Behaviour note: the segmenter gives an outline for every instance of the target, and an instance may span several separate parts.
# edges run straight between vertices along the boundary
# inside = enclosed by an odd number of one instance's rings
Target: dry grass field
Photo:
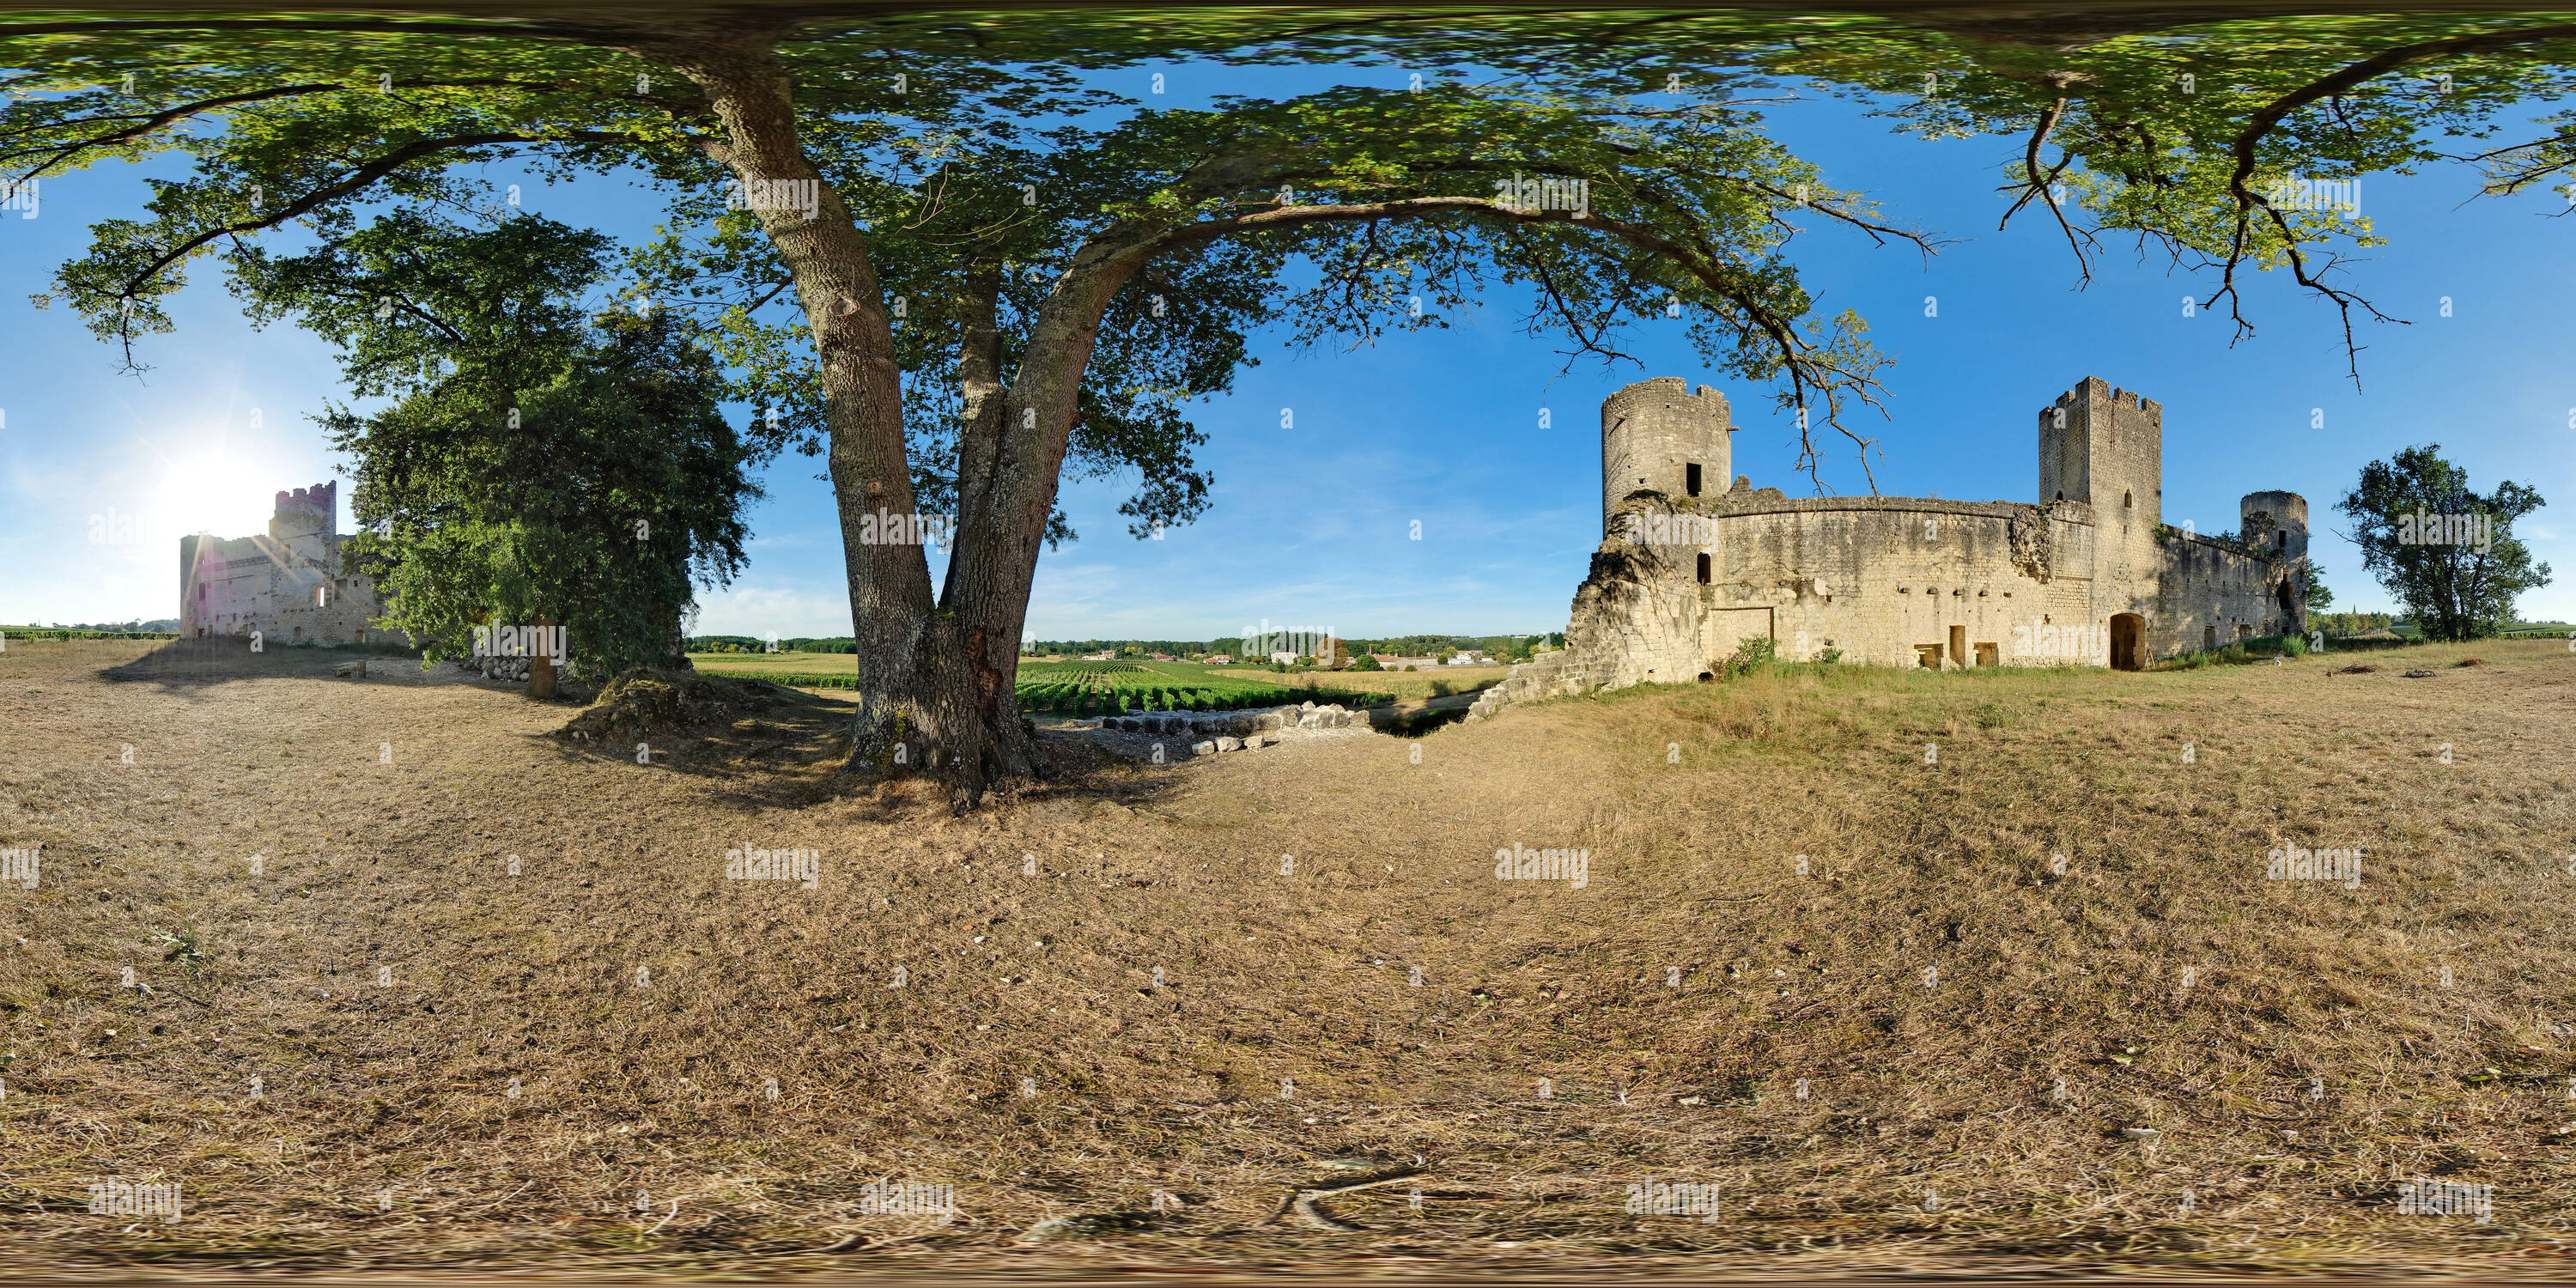
[[[365,680],[333,678],[330,654],[14,643],[0,657],[0,849],[42,845],[38,886],[0,890],[0,1270],[170,1275],[350,1268],[1001,1274],[1159,1268],[1835,1273],[1904,1268],[2446,1268],[2489,1276],[2564,1277],[2576,1196],[2576,966],[2564,912],[2576,895],[2576,658],[2559,642],[2494,642],[2161,674],[1800,670],[1531,706],[1413,740],[1364,734],[1162,766],[1109,763],[1062,734],[1066,775],[956,819],[925,782],[857,779],[834,765],[836,704],[808,694],[635,755],[554,737],[576,710],[382,658]],[[88,1214],[87,1186],[110,1179],[181,1186],[180,1220]],[[2492,1186],[2492,1217],[2401,1215],[2401,1178]],[[954,1186],[954,1221],[868,1212],[864,1186],[883,1179]],[[2359,885],[2265,878],[2269,850],[2359,849]],[[817,884],[727,879],[728,848],[813,850]],[[1585,850],[1588,881],[1496,879],[1496,849]],[[1714,1219],[1622,1210],[1646,1179],[1716,1187]],[[1293,1210],[1300,1189],[1390,1181]]]

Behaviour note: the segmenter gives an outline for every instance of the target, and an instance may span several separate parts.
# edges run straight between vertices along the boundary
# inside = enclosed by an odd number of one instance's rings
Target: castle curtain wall
[[[2305,633],[2304,588],[2292,562],[2241,545],[2180,533],[2170,540],[2163,554],[2160,592],[2148,617],[2150,650],[2156,656],[2228,643],[2242,637]],[[2282,583],[2291,582],[2294,611],[2284,611],[2280,598]]]
[[[1718,540],[1712,552],[1721,571],[1704,600],[1713,614],[1760,605],[1769,608],[1780,657],[1809,661],[1830,646],[1852,663],[1916,666],[1921,646],[1938,646],[1945,665],[1963,662],[1951,653],[1951,627],[1963,627],[1967,664],[1976,662],[1976,645],[1992,644],[2002,665],[2099,664],[2091,638],[2070,636],[2064,628],[2093,626],[2091,580],[2079,569],[2062,567],[2090,549],[2088,524],[2053,522],[2047,551],[2035,551],[2038,514],[2029,506],[1878,498],[1736,502],[1716,520]],[[2034,573],[2044,567],[2051,573],[2044,583]],[[2018,546],[2013,528],[2025,527]]]

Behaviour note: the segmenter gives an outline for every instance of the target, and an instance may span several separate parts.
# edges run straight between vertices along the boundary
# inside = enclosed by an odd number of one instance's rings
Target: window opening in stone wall
[[[2132,494],[2124,489],[2123,500],[2123,508],[2132,508]]]
[[[1710,584],[1712,580],[1712,569],[1711,556],[1706,553],[1702,553],[1697,556],[1697,580],[1699,584]]]
[[[1702,466],[1697,463],[1687,463],[1686,468],[1686,491],[1689,496],[1696,497],[1701,496],[1702,486]]]

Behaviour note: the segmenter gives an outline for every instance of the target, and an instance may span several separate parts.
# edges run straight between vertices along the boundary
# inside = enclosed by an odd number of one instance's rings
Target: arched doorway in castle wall
[[[2110,620],[2110,662],[2113,669],[2134,671],[2141,669],[2143,661],[2143,618],[2138,614],[2122,613],[2113,615]]]

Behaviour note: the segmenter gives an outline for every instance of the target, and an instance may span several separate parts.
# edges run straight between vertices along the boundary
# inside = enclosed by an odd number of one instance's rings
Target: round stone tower
[[[1657,491],[1674,500],[1725,493],[1731,483],[1730,412],[1726,398],[1711,386],[1701,385],[1694,395],[1681,377],[1660,377],[1628,385],[1606,398],[1602,406],[1603,512],[1605,529],[1620,501],[1640,490]]]
[[[2241,536],[2247,545],[2278,558],[2302,558],[2308,554],[2308,514],[2306,501],[2298,494],[2285,491],[2265,491],[2245,495],[2240,502]]]

